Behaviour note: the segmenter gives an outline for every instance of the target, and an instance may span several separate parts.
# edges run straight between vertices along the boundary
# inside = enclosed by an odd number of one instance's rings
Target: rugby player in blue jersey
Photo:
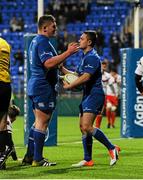
[[[103,144],[108,150],[111,159],[110,164],[111,166],[115,164],[118,158],[118,156],[120,149],[118,146],[112,144],[100,129],[93,127],[93,123],[97,115],[101,113],[104,102],[104,98],[105,99],[101,81],[102,76],[101,71],[101,67],[100,58],[94,48],[96,42],[96,38],[97,36],[95,31],[92,31],[88,30],[83,33],[80,38],[79,43],[79,47],[83,52],[82,58],[80,64],[77,69],[77,72],[79,76],[79,78],[70,84],[66,82],[64,82],[64,86],[63,84],[64,89],[71,89],[76,87],[80,85],[83,85],[83,98],[79,107],[80,109],[80,129],[82,133],[82,140],[84,152],[84,156],[83,160],[76,164],[71,165],[74,167],[90,166],[94,166],[94,161],[92,159],[92,137],[93,137]],[[62,72],[65,74],[69,72],[65,67],[62,67]]]
[[[38,33],[36,37],[32,41],[29,48],[28,56],[29,56],[31,76],[28,83],[28,95],[32,101],[34,114],[35,116],[35,121],[34,126],[30,129],[28,145],[27,151],[21,164],[32,164],[32,166],[49,166],[57,164],[55,163],[49,162],[47,159],[43,158],[43,149],[46,131],[48,126],[48,123],[51,117],[52,113],[55,108],[56,102],[56,95],[55,86],[57,82],[57,76],[58,78],[57,70],[59,65],[69,56],[77,51],[78,51],[78,43],[73,43],[69,45],[67,50],[63,54],[57,55],[56,51],[50,42],[49,38],[54,36],[57,28],[55,18],[51,15],[45,15],[39,18],[38,25]]]

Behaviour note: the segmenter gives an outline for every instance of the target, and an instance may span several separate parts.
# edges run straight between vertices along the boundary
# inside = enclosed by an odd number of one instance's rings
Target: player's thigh
[[[35,109],[35,128],[37,129],[41,129],[39,130],[45,131],[47,129],[49,122],[51,118],[52,113],[50,111],[48,114],[41,111],[37,109]]]
[[[11,97],[11,88],[10,83],[6,83],[0,82],[0,116],[4,116],[2,115],[8,112],[8,110],[9,106]],[[0,121],[1,119],[3,117],[0,117]]]
[[[111,103],[109,104],[116,106],[118,105],[118,97],[114,96],[107,96],[107,103]]]
[[[92,127],[94,120],[96,116],[96,114],[87,112],[85,114],[84,112],[80,119],[80,125],[84,127],[89,127],[87,128]]]

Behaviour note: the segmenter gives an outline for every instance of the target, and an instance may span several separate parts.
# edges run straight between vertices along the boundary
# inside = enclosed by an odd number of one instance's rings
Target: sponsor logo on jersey
[[[41,103],[38,103],[39,108],[40,107],[44,107],[45,106],[43,102],[39,102]]]
[[[54,106],[54,102],[50,102],[49,105],[49,107],[53,108]]]

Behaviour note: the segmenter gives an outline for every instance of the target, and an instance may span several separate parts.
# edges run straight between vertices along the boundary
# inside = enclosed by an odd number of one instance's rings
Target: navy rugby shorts
[[[56,93],[54,92],[50,93],[46,93],[39,95],[33,96],[29,96],[32,102],[33,109],[38,109],[43,112],[47,114],[50,112],[53,112],[54,108],[55,110],[56,102]]]
[[[105,99],[105,95],[103,94],[90,94],[86,96],[85,96],[81,102],[81,104],[79,106],[80,111],[81,115],[86,112],[93,113],[97,115],[101,113],[104,103]]]

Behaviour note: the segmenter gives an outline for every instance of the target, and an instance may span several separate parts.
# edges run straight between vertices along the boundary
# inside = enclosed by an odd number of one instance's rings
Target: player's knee
[[[109,109],[113,108],[112,107],[112,104],[109,102],[107,102],[106,108]]]
[[[35,124],[35,129],[39,129],[41,131],[46,131],[48,126],[48,123],[44,121],[40,121],[36,119]]]
[[[111,111],[114,111],[112,112],[116,111],[117,107],[116,106],[112,106],[111,109]]]
[[[90,129],[89,125],[81,125],[80,128],[83,133],[86,133],[90,131]]]

